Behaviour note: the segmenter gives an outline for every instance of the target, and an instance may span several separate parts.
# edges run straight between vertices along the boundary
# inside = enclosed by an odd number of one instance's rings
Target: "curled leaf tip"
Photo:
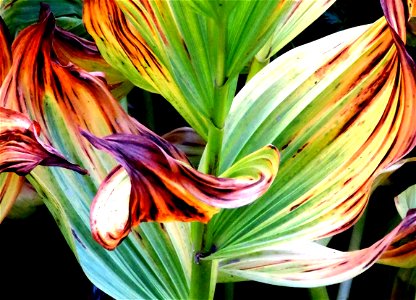
[[[274,146],[268,146],[244,158],[235,164],[220,177],[204,174],[194,169],[181,151],[158,136],[148,131],[140,135],[124,134],[114,134],[103,138],[99,138],[85,131],[80,132],[94,147],[112,154],[120,165],[110,173],[102,183],[93,201],[90,218],[93,236],[102,245],[108,249],[114,249],[129,232],[132,227],[137,225],[141,222],[197,221],[206,223],[222,208],[233,208],[248,204],[260,197],[269,187],[277,172],[279,155]]]
[[[42,142],[39,137],[40,129],[38,123],[30,121],[24,114],[8,109],[0,107],[0,172],[14,172],[19,175],[26,175],[32,171],[37,165],[50,166],[57,166],[72,170],[82,174],[87,174],[86,170],[74,164],[67,161],[62,154],[52,147]]]

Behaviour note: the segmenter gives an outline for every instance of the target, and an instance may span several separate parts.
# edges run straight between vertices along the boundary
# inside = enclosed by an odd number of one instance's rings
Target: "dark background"
[[[51,216],[45,207],[40,207],[33,215],[23,220],[14,220],[6,219],[0,227],[0,271],[2,275],[0,286],[0,299],[76,299],[107,300],[111,299],[92,285],[85,276]],[[378,0],[355,1],[339,0],[329,10],[290,44],[281,51],[278,55],[294,47],[343,29],[372,22],[383,15]],[[362,247],[369,246],[385,233],[389,224],[383,220],[390,220],[398,217],[392,198],[415,181],[416,166],[409,164],[393,177],[394,185],[378,188],[371,198],[363,238]],[[151,95],[136,88],[129,96],[129,112],[143,123],[161,134],[185,124],[183,120],[167,102],[157,95]],[[368,299],[364,294],[371,293],[371,299],[390,299],[394,281],[398,269],[376,264],[353,280],[350,299]],[[278,287],[255,282],[243,282],[234,284],[234,299],[244,299],[253,293],[260,299],[309,299],[309,289]],[[332,239],[329,245],[340,250],[347,250],[352,230],[348,230]],[[218,284],[215,296],[216,300],[224,299],[227,290],[223,284]],[[414,300],[414,290],[405,289],[400,300]],[[328,286],[328,292],[331,299],[335,299],[339,285]],[[157,109],[157,118],[150,118],[148,112]]]

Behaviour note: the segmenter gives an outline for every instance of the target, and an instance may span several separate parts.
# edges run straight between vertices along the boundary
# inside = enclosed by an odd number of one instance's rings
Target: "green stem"
[[[194,300],[213,299],[216,285],[218,268],[218,261],[214,260],[200,260],[199,263],[193,263],[191,282],[191,287],[189,299]]]
[[[226,19],[223,18],[211,19],[208,24],[211,35],[211,39],[215,44],[215,55],[216,53],[214,88],[212,114],[212,125],[209,131],[206,152],[206,167],[202,169],[207,173],[215,175],[218,175],[219,164],[224,132],[224,126],[232,98],[232,96],[230,101],[230,91],[229,84],[225,75],[225,71],[227,34],[226,27]]]
[[[365,224],[366,214],[366,209],[363,213],[363,214],[356,224],[354,225],[350,241],[349,247],[348,251],[352,251],[360,249],[361,242]],[[338,291],[337,300],[345,300],[349,298],[349,295],[352,283],[352,279],[350,279],[341,283],[340,283]]]
[[[210,34],[211,44],[215,46],[214,50],[216,62],[215,63],[215,72],[213,98],[213,105],[211,113],[211,119],[212,125],[209,130],[207,144],[204,155],[199,167],[199,171],[209,174],[218,175],[220,164],[224,133],[224,126],[236,89],[238,77],[230,79],[226,77],[225,73],[227,33],[226,18],[221,17],[210,20],[208,24]],[[190,299],[213,299],[214,294],[217,281],[218,265],[218,261],[201,259],[204,255],[208,255],[211,250],[211,245],[207,244],[206,230],[206,226],[202,224],[193,224],[191,228],[195,261],[192,266],[191,282],[190,287]]]
[[[224,299],[227,300],[233,300],[234,298],[234,283],[232,282],[228,282],[230,283],[224,283]]]
[[[330,299],[328,295],[327,290],[325,286],[321,287],[311,288],[309,290],[310,298],[313,300],[328,300]]]

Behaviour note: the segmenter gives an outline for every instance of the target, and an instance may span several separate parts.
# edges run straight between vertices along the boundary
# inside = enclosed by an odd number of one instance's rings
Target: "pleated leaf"
[[[295,287],[314,287],[334,284],[347,280],[360,274],[372,266],[378,259],[382,262],[391,264],[395,260],[401,261],[401,266],[416,267],[416,243],[414,237],[416,230],[416,210],[411,208],[403,221],[386,236],[369,247],[361,250],[344,252],[332,249],[313,242],[299,242],[286,245],[271,246],[263,251],[247,255],[238,256],[231,259],[220,261],[220,280],[227,281],[232,281],[233,277],[258,281],[270,284]],[[400,265],[397,262],[392,265]]]
[[[273,146],[263,148],[239,161],[222,175],[231,178],[219,178],[201,173],[192,167],[184,154],[161,138],[150,134],[133,135],[121,134],[112,135],[101,139],[86,132],[82,133],[96,148],[110,152],[124,169],[117,167],[106,178],[100,188],[93,202],[91,210],[91,223],[93,236],[98,242],[108,249],[114,249],[130,231],[131,228],[142,222],[155,221],[159,222],[176,221],[188,222],[193,221],[208,222],[214,214],[218,212],[218,207],[231,208],[242,206],[252,202],[264,193],[270,185],[276,175],[278,166],[278,153]],[[129,175],[131,182],[126,179]]]
[[[192,259],[187,249],[191,249],[187,224],[172,223],[168,226],[153,224],[145,224],[141,236],[132,234],[115,250],[110,252],[106,250],[93,239],[91,235],[89,216],[91,202],[100,184],[116,163],[111,157],[102,152],[96,150],[80,135],[80,128],[100,136],[120,132],[137,134],[139,125],[126,114],[107,89],[107,85],[101,79],[73,65],[63,65],[58,61],[51,45],[56,28],[52,14],[44,7],[39,23],[28,27],[20,32],[13,44],[13,65],[0,90],[0,105],[10,107],[25,113],[38,122],[41,136],[47,145],[51,144],[73,162],[77,163],[88,170],[89,175],[85,176],[60,168],[36,167],[27,177],[42,198],[55,219],[67,242],[73,251],[88,278],[100,289],[117,299],[185,299],[189,288],[189,279],[185,273],[188,269]],[[159,264],[158,260],[169,262],[169,264]],[[164,247],[159,247],[162,239]]]
[[[216,258],[231,256],[279,242],[283,243],[296,239],[306,239],[313,240],[333,235],[350,227],[360,216],[367,202],[370,189],[376,176],[385,168],[394,163],[413,148],[416,143],[414,121],[416,110],[414,99],[416,91],[415,66],[404,47],[405,27],[403,6],[400,1],[389,1],[383,8],[389,21],[381,19],[371,25],[350,29],[297,48],[278,58],[252,79],[236,97],[225,130],[222,167],[223,171],[234,161],[263,144],[272,143],[281,150],[281,167],[274,183],[263,197],[248,207],[223,212],[215,217],[209,225],[208,246],[213,245],[218,250],[210,256]]]
[[[105,59],[114,67],[119,69],[125,76],[129,76],[134,84],[150,91],[159,93],[170,102],[192,127],[206,140],[210,128],[222,126],[219,115],[228,113],[236,86],[238,75],[271,36],[287,16],[287,10],[297,11],[299,1],[138,1],[89,0],[85,2],[83,18],[87,29],[96,42]],[[298,23],[305,20],[312,21],[316,14],[296,14]],[[222,103],[217,103],[218,93],[222,93]]]

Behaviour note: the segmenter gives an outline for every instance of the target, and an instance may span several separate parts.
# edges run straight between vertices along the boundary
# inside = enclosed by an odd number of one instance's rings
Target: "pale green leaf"
[[[399,213],[402,218],[405,218],[407,214],[410,209],[416,209],[416,185],[412,185],[398,196],[395,199],[395,201],[396,207]]]
[[[242,157],[264,144],[269,143],[276,145],[281,152],[281,165],[277,176],[272,186],[262,198],[249,206],[231,211],[222,211],[208,226],[208,241],[218,250],[210,256],[216,258],[226,257],[267,246],[271,243],[285,243],[295,239],[317,239],[335,234],[351,226],[359,217],[366,204],[373,181],[380,171],[405,154],[414,143],[414,137],[411,125],[415,107],[410,96],[415,90],[414,67],[407,61],[398,60],[398,55],[388,25],[381,19],[370,26],[363,26],[343,31],[295,49],[278,58],[254,77],[236,96],[226,125],[221,169],[225,170],[233,161]],[[400,89],[395,88],[403,73],[403,80]]]
[[[223,260],[219,264],[220,279],[228,281],[238,280],[243,278],[277,285],[296,287],[314,287],[335,284],[357,276],[372,266],[383,254],[387,250],[391,250],[388,246],[396,244],[395,238],[406,232],[408,248],[413,254],[416,250],[416,245],[412,239],[412,231],[409,231],[409,227],[415,226],[416,218],[416,210],[412,211],[394,230],[370,247],[360,250],[344,252],[329,248],[314,242],[295,242],[282,245],[270,246],[260,251]],[[408,267],[416,267],[416,261],[409,256]]]

